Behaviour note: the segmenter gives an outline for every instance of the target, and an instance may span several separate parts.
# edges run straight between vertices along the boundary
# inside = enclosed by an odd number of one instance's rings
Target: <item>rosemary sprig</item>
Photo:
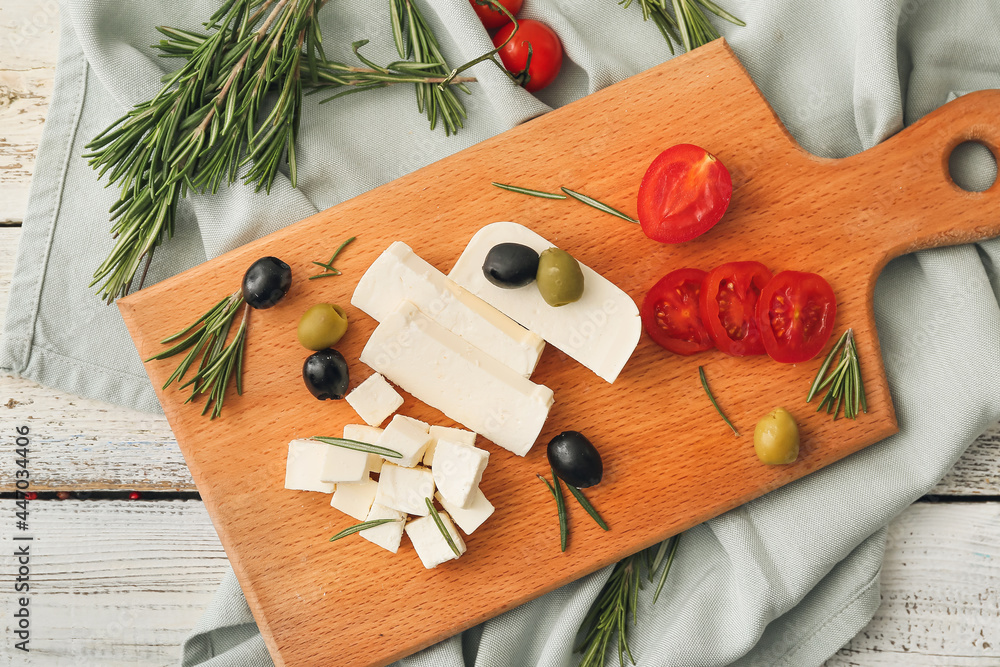
[[[703,367],[699,365],[699,375],[702,386],[710,401],[715,409],[724,421],[731,429],[736,437],[740,436],[738,431],[721,409],[709,387],[705,372]]]
[[[537,477],[546,484],[556,503],[560,529],[560,547],[562,552],[566,552],[568,536],[568,525],[564,499],[559,485],[558,478],[553,472],[554,486],[542,475],[536,474]]]
[[[430,515],[444,538],[456,557],[460,557],[461,553],[445,525],[433,503],[431,498],[424,498]]]
[[[807,403],[811,401],[818,392],[828,387],[826,394],[816,411],[825,410],[836,420],[843,404],[845,418],[856,419],[860,411],[867,413],[867,403],[854,336],[853,329],[847,329],[830,351],[820,368],[807,396]],[[830,370],[834,360],[839,355],[839,362]]]
[[[337,276],[342,275],[340,271],[332,266],[334,262],[345,247],[357,238],[352,236],[340,244],[333,254],[329,261],[325,263],[317,261],[311,263],[326,269],[326,272],[310,276],[309,280],[333,276]]]
[[[567,483],[566,485],[570,492],[587,512],[604,531],[610,530],[608,526],[584,495],[580,489]]]
[[[542,198],[562,200],[567,199],[565,195],[530,189],[512,185],[503,184],[496,182],[492,182],[491,184],[496,187],[505,190],[525,195],[538,197]]]
[[[385,518],[387,519],[381,519],[366,521],[347,528],[334,535],[329,541],[333,542],[356,533],[385,524],[399,521],[399,519]]]
[[[704,9],[729,22],[742,27],[746,25],[743,21],[723,9],[709,0],[670,0],[669,4],[674,14],[669,13],[667,0],[638,0],[645,21],[652,20],[659,30],[673,54],[674,50],[673,43],[682,44],[687,52],[720,37],[718,32],[705,15]],[[633,0],[619,0],[618,4],[626,8],[632,4]]]
[[[666,565],[661,574],[653,599],[653,604],[656,603],[663,588],[670,570],[680,539],[680,533],[669,540],[661,544],[656,556],[650,568],[651,574],[658,570],[664,554],[669,546],[669,555],[667,556]]]
[[[242,373],[249,309],[243,300],[242,293],[238,291],[225,297],[185,329],[161,341],[161,345],[179,341],[168,349],[145,360],[146,362],[165,359],[187,350],[187,354],[161,388],[165,389],[176,381],[181,388],[192,387],[192,393],[184,403],[190,402],[204,393],[207,398],[202,414],[206,414],[211,406],[211,420],[221,414],[226,390],[231,380],[235,379],[237,393],[242,395]],[[230,342],[226,343],[233,321],[242,306],[243,317],[235,335]],[[181,384],[188,371],[200,357],[196,372],[190,379]]]
[[[355,440],[342,438],[322,436],[313,436],[312,439],[331,445],[366,453],[379,455],[390,458],[402,458],[402,454],[394,450],[387,448]]]
[[[603,212],[633,223],[639,224],[639,221],[616,209],[610,206],[583,194],[576,192],[565,187],[560,188],[566,194],[583,203]]]

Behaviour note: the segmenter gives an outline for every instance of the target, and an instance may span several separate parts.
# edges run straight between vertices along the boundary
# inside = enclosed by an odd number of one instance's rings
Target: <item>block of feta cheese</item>
[[[367,477],[359,482],[349,483],[338,483],[331,499],[331,506],[360,521],[365,521],[375,499],[378,483]]]
[[[427,516],[412,521],[406,525],[405,530],[425,568],[431,569],[447,561],[459,558],[451,548],[432,517]],[[439,516],[459,551],[459,555],[464,554],[466,550],[465,543],[448,514],[441,511]]]
[[[430,426],[431,441],[426,450],[423,459],[423,464],[432,467],[434,452],[437,440],[442,439],[446,439],[459,444],[464,444],[468,446],[474,446],[477,434],[468,430],[450,427],[436,426]]]
[[[368,477],[368,453],[358,451],[334,445],[327,445],[329,449],[323,462],[319,476],[320,480],[333,483],[348,482],[358,482]]]
[[[425,499],[432,498],[435,490],[433,474],[429,469],[421,467],[411,468],[402,467],[391,463],[385,463],[380,474],[375,499],[376,504],[392,508],[400,511],[419,516],[426,516],[428,512]]]
[[[377,504],[372,505],[371,509],[365,519],[367,521],[382,519],[392,519],[395,521],[360,531],[358,534],[365,539],[395,554],[400,546],[406,518],[406,514],[397,510]]]
[[[342,437],[372,445],[376,445],[379,437],[384,429],[364,425],[350,424],[344,426]],[[374,454],[368,454],[368,468],[370,472],[378,473],[381,469],[384,460],[380,455]]]
[[[334,447],[312,439],[297,439],[289,443],[286,465],[285,488],[293,490],[313,491],[325,493],[332,493],[335,487],[334,483],[321,480],[321,475],[328,452]]]
[[[361,383],[356,388],[346,395],[346,400],[360,417],[370,426],[378,427],[403,404],[403,398],[385,379],[381,374],[375,373]]]
[[[381,447],[387,448],[402,454],[402,458],[388,457],[387,460],[404,467],[415,467],[421,460],[425,451],[431,440],[428,424],[400,414],[396,414],[385,429],[380,435],[376,444]]]
[[[554,245],[527,227],[511,222],[495,222],[480,229],[473,237],[449,275],[454,281],[584,365],[609,383],[614,381],[637,346],[642,330],[639,309],[629,295],[586,265],[579,264],[584,276],[584,290],[581,300],[556,308],[548,306],[537,289],[502,289],[486,280],[482,268],[487,253],[498,243],[513,242],[528,246],[540,253]]]
[[[361,360],[418,399],[441,411],[449,418],[520,456],[526,455],[540,434],[554,399],[551,389],[532,382],[428,318],[409,302],[404,302],[378,325],[360,355]]]
[[[442,497],[440,493],[436,493],[435,497],[467,536],[471,534],[487,520],[494,511],[494,507],[478,487],[473,493],[468,507],[462,508],[452,504]]]
[[[451,503],[463,508],[467,507],[471,500],[473,491],[478,488],[489,459],[489,453],[485,450],[453,442],[444,439],[437,442],[432,470],[436,487],[440,494]]]
[[[431,319],[525,377],[529,377],[534,370],[544,347],[543,340],[456,284],[440,271],[418,256],[404,243],[396,241],[363,274],[350,302],[380,322],[395,310],[401,301],[406,300],[412,303]]]

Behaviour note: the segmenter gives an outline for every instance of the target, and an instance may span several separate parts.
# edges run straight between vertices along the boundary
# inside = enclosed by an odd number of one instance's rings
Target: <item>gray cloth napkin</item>
[[[630,642],[639,665],[818,665],[867,623],[879,603],[878,580],[888,522],[941,477],[979,433],[1000,417],[1000,406],[989,396],[1000,380],[1000,309],[997,298],[1000,243],[994,241],[909,255],[890,263],[879,280],[874,301],[881,343],[901,429],[899,435],[685,533],[665,594],[654,608],[648,590],[640,596],[639,620]],[[71,0],[63,6],[62,40],[54,101],[46,124],[0,348],[0,367],[62,390],[152,411],[159,408],[116,310],[101,305],[86,286],[94,268],[109,249],[107,210],[114,199],[80,157],[85,143],[132,104],[150,96],[169,61],[157,60],[147,45],[158,39],[152,25],[195,27],[217,6],[208,0],[168,3]],[[158,252],[150,276],[157,281],[667,59],[670,54],[653,24],[642,24],[637,4],[625,10],[614,0],[528,0],[522,16],[547,22],[562,37],[567,58],[559,81],[536,97],[512,86],[490,65],[478,65],[468,125],[456,138],[429,132],[408,87],[376,91],[319,107],[313,97],[304,112],[299,154],[299,190],[280,179],[269,198],[237,184],[214,197],[193,196],[183,203],[176,238]],[[936,3],[917,0],[844,0],[811,4],[787,0],[726,0],[725,6],[747,22],[747,28],[719,26],[778,114],[806,150],[837,158],[869,148],[961,92],[1000,86],[1000,6],[988,0]],[[408,666],[559,666],[575,664],[571,646],[580,623],[609,573],[607,568],[400,662]],[[184,649],[183,665],[271,665],[239,587],[230,575]],[[324,43],[332,56],[347,61],[350,41],[370,37],[369,55],[378,62],[393,59],[386,6],[335,2],[323,9]],[[489,49],[489,42],[466,0],[419,0],[451,63],[460,63]],[[991,155],[980,147],[961,151],[954,166],[960,182],[984,187],[996,171]]]

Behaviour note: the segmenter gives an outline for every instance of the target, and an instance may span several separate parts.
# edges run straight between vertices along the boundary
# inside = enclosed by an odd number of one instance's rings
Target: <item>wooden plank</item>
[[[391,560],[356,542],[331,553],[319,543],[340,523],[323,511],[324,498],[282,492],[285,443],[295,435],[326,432],[356,419],[349,407],[293,400],[304,393],[297,372],[303,352],[289,335],[304,307],[321,300],[347,304],[355,279],[392,240],[404,240],[435,266],[450,267],[470,235],[485,222],[514,217],[637,296],[671,266],[713,266],[719,257],[744,254],[750,238],[761,261],[770,266],[822,272],[838,295],[838,318],[854,327],[863,359],[880,358],[870,303],[875,277],[888,258],[923,247],[960,243],[1000,234],[1000,223],[981,224],[1000,196],[1000,186],[976,195],[954,187],[942,167],[952,147],[973,133],[986,143],[1000,146],[996,91],[963,96],[862,155],[826,161],[803,152],[792,140],[721,41],[649,70],[118,302],[143,357],[161,350],[158,340],[184,326],[232,287],[232,278],[259,256],[275,253],[302,275],[314,258],[325,255],[332,229],[377,219],[339,266],[347,278],[319,286],[299,281],[286,301],[251,320],[244,396],[230,398],[224,418],[209,422],[172,387],[159,396],[278,664],[310,664],[320,656],[352,665],[386,663],[811,472],[896,431],[888,388],[880,364],[866,366],[869,413],[858,420],[833,421],[815,412],[797,416],[808,449],[795,465],[762,467],[744,446],[720,446],[719,420],[690,382],[704,363],[736,423],[748,424],[773,403],[795,405],[821,361],[782,367],[765,359],[736,359],[711,352],[697,359],[669,357],[645,338],[613,387],[556,354],[545,355],[534,377],[556,391],[556,403],[541,441],[570,424],[582,424],[597,443],[615,443],[605,483],[590,492],[613,529],[605,535],[585,534],[586,549],[552,550],[544,488],[522,483],[546,468],[542,451],[519,460],[495,449],[484,492],[499,499],[494,520],[471,538],[469,554],[447,567],[424,574],[408,548]],[[660,247],[608,216],[549,200],[526,201],[486,187],[487,177],[553,188],[552,179],[588,184],[588,194],[628,210],[644,167],[660,147],[684,142],[708,146],[738,174],[736,192],[724,222],[694,242]],[[352,332],[337,348],[354,361],[375,323],[352,311]],[[334,597],[328,584],[315,578],[316,566],[351,573]],[[176,359],[147,365],[157,387],[172,372]],[[441,413],[410,401],[405,412],[440,424]],[[633,506],[652,495],[664,501],[637,516]],[[390,628],[383,639],[371,620],[377,612]],[[402,583],[386,592],[378,584],[387,575]],[[268,494],[267,516],[278,521],[262,521],[261,493]],[[768,385],[768,406],[761,405],[759,386]],[[356,648],[374,645],[382,651],[364,655]],[[665,114],[679,121],[666,125],[658,122]],[[867,253],[855,252],[862,236]]]
[[[202,503],[195,501],[150,502],[138,501],[35,501],[30,503],[30,529],[18,535],[30,535],[31,619],[32,636],[28,655],[14,650],[11,626],[17,597],[11,585],[0,590],[5,640],[0,648],[0,664],[24,666],[127,667],[138,665],[175,665],[181,643],[199,617],[229,566]],[[11,521],[4,521],[4,543],[10,545]],[[9,570],[14,559],[5,557],[5,569]]]
[[[996,667],[1000,662],[1000,502],[969,504],[917,504],[909,508],[891,525],[881,577],[882,603],[869,625],[826,663],[826,667],[942,667]]]
[[[0,14],[0,46],[3,56],[0,66],[0,224],[21,222],[26,207],[31,176],[35,165],[35,155],[52,93],[55,67],[58,50],[59,19],[57,0],[33,0],[29,2],[6,3]]]

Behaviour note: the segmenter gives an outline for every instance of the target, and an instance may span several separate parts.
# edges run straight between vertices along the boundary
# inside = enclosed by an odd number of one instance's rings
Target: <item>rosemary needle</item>
[[[667,557],[666,564],[661,574],[653,599],[653,605],[657,601],[668,575],[680,540],[680,535],[678,534],[663,544],[664,548],[668,544],[670,545],[669,556]],[[655,571],[659,566],[659,561],[654,561],[652,571]]]
[[[329,261],[325,263],[316,261],[313,261],[312,264],[319,266],[327,270],[327,272],[315,275],[309,277],[309,280],[332,276],[338,276],[342,273],[337,269],[332,266],[334,262],[344,248],[357,238],[352,236],[340,244]]]
[[[327,444],[357,451],[394,458],[402,458],[402,454],[394,450],[363,442],[349,439],[333,437],[317,436],[313,436],[313,439]]]
[[[425,501],[431,517],[437,526],[439,530],[456,557],[460,557],[461,553],[459,550],[450,533],[445,526],[437,510],[434,506],[432,501],[428,496]]]
[[[831,349],[820,368],[807,395],[807,402],[811,402],[817,393],[825,388],[829,387],[817,410],[825,410],[836,420],[843,404],[845,418],[856,419],[860,411],[867,413],[867,404],[853,329],[848,329]]]
[[[557,507],[557,511],[560,527],[560,541],[561,551],[565,552],[567,547],[568,527],[565,503],[561,491],[561,487],[558,491],[544,476],[536,474],[539,479],[545,483],[556,502]],[[558,485],[558,478],[553,474],[554,479]]]
[[[565,187],[560,188],[566,194],[583,203],[603,212],[625,220],[629,222],[638,224],[639,221],[616,209],[610,206],[583,194],[576,192]]]
[[[380,519],[367,521],[350,527],[343,530],[330,538],[330,542],[335,541],[370,528],[373,528],[388,523],[400,521],[397,519],[387,518],[385,519]]]
[[[580,489],[567,483],[566,485],[570,492],[577,500],[580,504],[602,529],[606,531],[610,530],[608,526],[584,495]]]
[[[724,421],[732,430],[735,436],[739,437],[740,435],[738,431],[726,416],[719,406],[710,389],[707,380],[703,367],[699,365],[699,374],[702,386],[713,406]]]
[[[564,195],[537,190],[511,185],[503,184],[496,182],[492,182],[492,185],[498,188],[512,192],[537,197],[550,199],[565,200],[566,196]]]

